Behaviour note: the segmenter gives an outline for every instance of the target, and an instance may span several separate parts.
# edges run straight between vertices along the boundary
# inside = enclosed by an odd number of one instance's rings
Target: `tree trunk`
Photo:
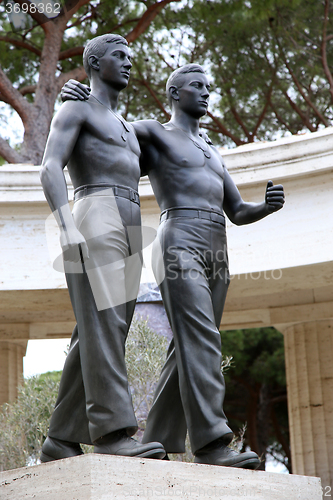
[[[266,453],[268,445],[269,436],[270,418],[270,401],[269,388],[267,384],[263,383],[260,389],[259,395],[257,415],[257,443],[258,447],[257,452],[261,458],[262,461],[258,469],[259,470],[265,470],[266,457]]]
[[[27,119],[24,120],[25,131],[22,152],[25,157],[30,159],[31,163],[38,165],[41,163],[46,142],[53,113],[54,105],[57,96],[58,90],[56,75],[56,71],[58,59],[65,27],[65,20],[61,19],[54,22],[49,22],[45,31],[45,39],[41,59],[39,78],[35,95],[34,103]]]

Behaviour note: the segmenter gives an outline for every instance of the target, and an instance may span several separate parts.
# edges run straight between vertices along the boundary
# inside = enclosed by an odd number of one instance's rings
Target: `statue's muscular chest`
[[[162,164],[168,163],[170,168],[194,169],[199,173],[201,170],[213,178],[216,176],[218,180],[223,181],[223,168],[220,155],[203,140],[197,141],[192,140],[181,131],[177,130],[164,130],[164,133],[160,135],[156,143],[160,158]]]
[[[87,146],[89,143],[94,144],[99,143],[99,147],[106,149],[115,146],[126,149],[138,156],[140,155],[140,147],[132,126],[126,122],[120,120],[106,108],[97,109],[94,107],[94,112],[90,114],[89,119],[85,124],[83,132]]]

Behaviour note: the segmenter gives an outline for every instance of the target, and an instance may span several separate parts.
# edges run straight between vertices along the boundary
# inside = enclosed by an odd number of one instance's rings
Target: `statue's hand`
[[[61,89],[61,98],[63,102],[70,100],[85,100],[89,99],[91,88],[71,78]]]
[[[85,239],[83,235],[79,232],[75,226],[67,230],[61,230],[60,241],[63,252],[64,259],[65,261],[78,262],[80,261],[85,262],[86,259],[89,259],[89,252],[87,244]]]
[[[267,184],[265,198],[265,202],[270,213],[276,212],[282,208],[285,202],[284,190],[281,184],[273,186],[273,181],[269,180]]]

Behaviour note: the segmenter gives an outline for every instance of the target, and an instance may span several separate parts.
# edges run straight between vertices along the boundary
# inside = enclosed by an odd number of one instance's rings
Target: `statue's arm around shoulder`
[[[158,133],[163,127],[160,123],[155,120],[139,120],[141,121],[132,122],[136,135],[140,145],[141,153],[140,160],[141,176],[148,175],[149,172],[154,165],[158,152],[156,148],[156,138],[158,137]]]
[[[61,244],[64,249],[71,249],[68,253],[68,260],[78,261],[80,257],[79,254],[79,245],[81,245],[81,250],[84,258],[88,256],[88,249],[84,238],[77,230],[73,220],[68,202],[68,195],[66,181],[64,175],[63,170],[69,160],[83,124],[84,124],[88,113],[88,103],[72,101],[68,101],[63,104],[53,119],[51,125],[50,131],[45,150],[40,173],[41,181],[46,198],[61,230]]]
[[[137,137],[141,147],[147,144],[151,143],[153,138],[155,129],[159,126],[161,127],[161,124],[155,120],[140,120],[133,122],[131,124],[134,128]]]

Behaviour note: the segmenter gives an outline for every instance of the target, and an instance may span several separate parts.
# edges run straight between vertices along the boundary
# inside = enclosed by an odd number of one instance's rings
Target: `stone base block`
[[[319,478],[271,473],[197,464],[91,454],[76,457],[25,468],[2,472],[0,476],[0,500],[114,500],[147,500],[151,499],[162,500],[177,498],[194,500],[199,499],[234,500],[238,499],[255,500],[322,500],[321,482]]]

